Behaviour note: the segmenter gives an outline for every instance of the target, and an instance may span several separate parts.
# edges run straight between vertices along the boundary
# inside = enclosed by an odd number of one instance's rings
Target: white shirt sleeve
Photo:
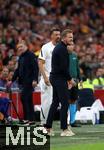
[[[39,57],[37,58],[44,60],[46,60],[47,54],[47,50],[45,46],[43,45],[39,54]]]

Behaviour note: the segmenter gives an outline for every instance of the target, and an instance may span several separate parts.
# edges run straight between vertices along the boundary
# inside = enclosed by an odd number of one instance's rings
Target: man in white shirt
[[[51,39],[50,42],[47,43],[42,46],[41,51],[39,57],[39,67],[41,74],[40,86],[41,88],[41,113],[40,117],[41,119],[41,123],[42,125],[46,124],[46,122],[50,106],[52,102],[52,87],[50,83],[49,78],[51,70],[51,62],[52,52],[55,46],[60,40],[60,30],[57,28],[53,27],[51,30],[50,35]]]

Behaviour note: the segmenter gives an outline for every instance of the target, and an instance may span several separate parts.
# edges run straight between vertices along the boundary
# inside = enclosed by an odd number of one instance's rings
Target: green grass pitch
[[[75,132],[76,135],[71,137],[60,137],[60,126],[59,122],[54,122],[53,129],[54,127],[55,132],[55,136],[53,137],[51,137],[51,150],[104,150],[104,124],[94,125],[82,125],[79,129],[78,127],[76,128],[72,128],[73,132]]]

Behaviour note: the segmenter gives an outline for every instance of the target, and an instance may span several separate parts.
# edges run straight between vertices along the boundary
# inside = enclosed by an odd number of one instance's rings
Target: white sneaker
[[[68,126],[68,130],[69,130],[71,134],[75,135],[76,134],[72,132],[74,131],[72,131],[70,126]]]
[[[50,136],[55,136],[55,134],[53,130],[54,129],[48,129],[47,132],[49,133],[46,133]]]
[[[61,136],[71,136],[75,135],[71,130],[67,129],[63,131],[62,131],[60,135]]]

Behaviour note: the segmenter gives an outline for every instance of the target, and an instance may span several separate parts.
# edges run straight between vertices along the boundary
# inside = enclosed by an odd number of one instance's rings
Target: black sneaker
[[[20,120],[18,124],[20,125],[27,126],[29,125],[29,121],[27,120]]]

